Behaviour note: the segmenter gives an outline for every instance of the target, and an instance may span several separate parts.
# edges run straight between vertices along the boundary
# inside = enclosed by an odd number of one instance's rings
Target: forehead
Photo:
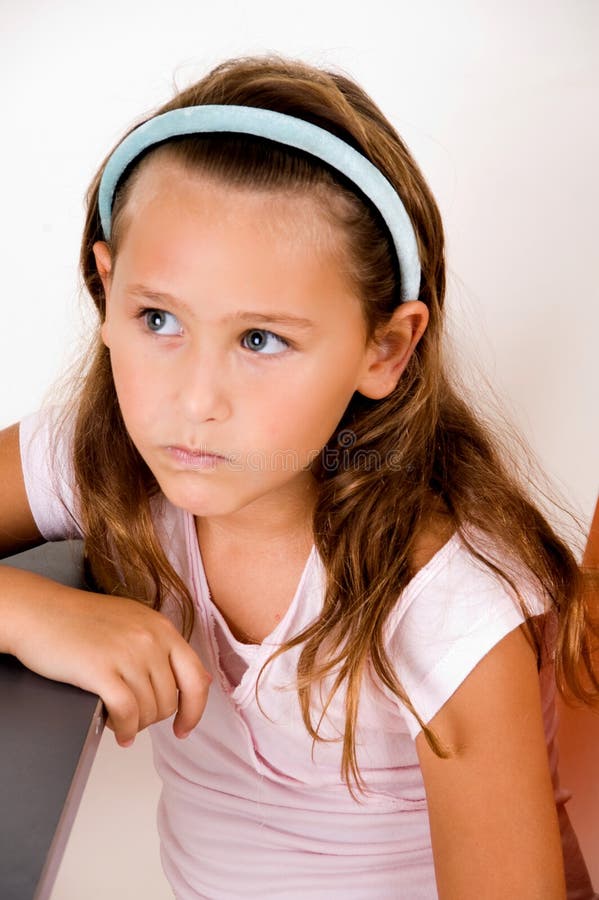
[[[315,198],[305,193],[232,187],[214,178],[184,170],[182,164],[160,158],[140,170],[132,185],[123,220],[114,273],[118,281],[124,284],[140,282],[156,290],[218,303],[224,310],[236,302],[255,310],[258,304],[294,311],[302,307],[307,315],[348,311],[347,302],[355,309],[353,314],[361,323],[362,309],[349,273],[341,228],[330,221]]]
[[[338,264],[343,264],[345,242],[342,227],[335,221],[322,189],[257,189],[229,184],[210,174],[190,170],[164,152],[167,147],[159,149],[141,163],[133,178],[127,198],[122,221],[122,230],[125,234],[132,226],[148,220],[148,216],[161,217],[164,222],[176,215],[182,221],[195,219],[220,232],[249,225],[256,236],[288,243],[288,250],[304,248],[323,256],[334,256]]]

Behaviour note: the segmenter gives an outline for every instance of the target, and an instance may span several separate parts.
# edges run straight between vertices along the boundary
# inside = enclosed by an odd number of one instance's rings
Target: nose
[[[210,420],[222,421],[230,415],[230,405],[226,381],[226,365],[222,355],[204,347],[200,350],[190,344],[178,361],[177,382],[177,403],[182,413],[187,420],[194,423]]]

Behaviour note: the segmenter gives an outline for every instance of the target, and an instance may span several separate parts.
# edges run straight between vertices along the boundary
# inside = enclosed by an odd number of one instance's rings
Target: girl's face
[[[128,201],[122,241],[114,267],[105,242],[93,246],[106,294],[107,312],[101,335],[110,352],[114,381],[123,418],[133,442],[170,502],[198,516],[226,516],[252,504],[257,518],[284,503],[308,496],[315,482],[308,467],[334,431],[355,390],[363,389],[370,396],[382,396],[389,391],[376,377],[375,351],[366,347],[366,330],[361,306],[343,276],[335,249],[335,234],[309,198],[239,190],[185,172],[170,161],[151,161],[142,171]]]

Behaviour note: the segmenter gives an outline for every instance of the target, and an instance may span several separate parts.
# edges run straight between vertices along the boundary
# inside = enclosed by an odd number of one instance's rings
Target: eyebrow
[[[249,321],[265,323],[273,323],[307,329],[314,327],[315,323],[309,319],[285,313],[257,311],[238,310],[226,315],[219,320],[219,324],[225,324],[232,321]],[[140,297],[158,304],[165,303],[194,316],[194,312],[187,303],[167,293],[153,291],[141,284],[134,284],[125,287],[125,294]]]

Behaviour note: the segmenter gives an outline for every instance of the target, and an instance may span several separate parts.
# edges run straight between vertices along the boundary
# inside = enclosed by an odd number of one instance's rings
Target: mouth
[[[199,449],[178,445],[168,445],[165,449],[172,458],[182,464],[196,467],[214,464],[220,461],[225,461],[226,457],[221,454],[205,449]]]

